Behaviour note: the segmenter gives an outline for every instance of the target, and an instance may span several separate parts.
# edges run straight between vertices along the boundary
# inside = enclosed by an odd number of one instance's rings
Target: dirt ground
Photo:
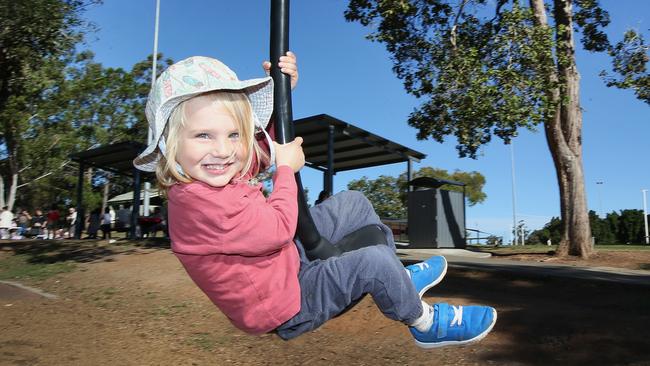
[[[650,270],[650,250],[641,251],[635,250],[624,250],[615,250],[597,251],[586,260],[576,257],[570,257],[560,258],[553,256],[554,252],[550,251],[546,253],[528,254],[504,254],[497,251],[487,251],[492,253],[495,258],[508,259],[518,261],[534,261],[559,264],[573,266],[623,268],[637,270]]]
[[[368,297],[351,310],[315,331],[288,342],[273,335],[248,336],[235,329],[228,321],[193,284],[171,252],[164,246],[135,247],[131,246],[81,246],[49,252],[32,245],[4,245],[0,260],[16,253],[30,254],[35,261],[73,260],[78,263],[74,271],[57,275],[44,280],[20,280],[24,284],[57,295],[57,299],[33,298],[0,298],[0,365],[367,365],[650,365],[650,286],[631,286],[598,282],[548,278],[533,279],[495,272],[488,273],[450,268],[446,280],[426,293],[425,299],[430,302],[444,301],[459,304],[489,304],[498,309],[499,317],[493,332],[477,344],[465,347],[423,350],[415,346],[406,327],[384,317]],[[617,263],[639,269],[650,264],[650,250],[630,255],[609,251],[607,266]],[[534,255],[532,260],[549,260]]]

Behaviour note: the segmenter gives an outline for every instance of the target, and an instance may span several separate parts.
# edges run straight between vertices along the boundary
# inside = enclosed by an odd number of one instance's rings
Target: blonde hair
[[[255,127],[252,110],[249,99],[244,92],[232,91],[214,91],[193,97],[209,98],[210,103],[217,103],[224,106],[238,124],[241,141],[245,150],[246,160],[238,178],[244,178],[248,175],[254,177],[259,174],[261,165],[269,165],[269,156],[260,147],[255,138]],[[186,124],[185,107],[190,99],[182,102],[173,110],[163,133],[165,139],[166,151],[164,156],[159,150],[159,160],[156,170],[156,176],[160,186],[165,190],[178,183],[192,183],[192,178],[178,171],[176,158],[179,142],[179,135]]]

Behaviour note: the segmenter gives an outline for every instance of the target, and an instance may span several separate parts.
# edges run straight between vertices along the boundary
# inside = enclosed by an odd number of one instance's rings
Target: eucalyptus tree
[[[72,202],[74,189],[77,181],[77,168],[70,162],[69,154],[95,147],[128,140],[146,142],[146,121],[144,115],[144,106],[149,89],[151,57],[135,64],[129,71],[119,68],[105,67],[94,60],[91,52],[80,52],[66,64],[50,87],[42,88],[38,97],[33,99],[30,107],[31,119],[28,127],[19,135],[22,148],[20,159],[23,163],[21,167],[18,197],[19,205],[41,205],[45,202]],[[97,170],[92,170],[87,177],[84,192],[99,191],[102,186],[111,187],[105,190],[105,196],[122,193],[130,188],[130,180]],[[84,202],[97,202],[91,197],[85,197]],[[171,60],[160,61],[169,65]]]
[[[64,59],[70,55],[83,36],[81,32],[89,26],[81,16],[86,7],[100,1],[92,0],[0,0],[0,123],[2,127],[0,134],[0,158],[6,167],[0,175],[0,205],[13,206],[19,173],[22,164],[20,158],[22,149],[21,138],[36,116],[31,109],[33,100],[41,95],[42,90],[49,87],[64,64]]]
[[[558,254],[588,257],[592,252],[590,227],[585,194],[582,154],[582,116],[579,100],[579,74],[576,64],[574,31],[580,31],[582,46],[588,51],[617,53],[602,30],[609,22],[609,14],[600,7],[597,0],[493,0],[394,0],[350,0],[345,16],[348,21],[356,21],[371,29],[370,40],[385,44],[392,57],[394,73],[403,80],[407,92],[421,99],[422,103],[409,117],[408,123],[418,129],[417,137],[442,142],[446,135],[456,136],[459,156],[476,158],[478,149],[496,136],[509,144],[521,128],[533,130],[542,124],[554,163],[559,187],[563,232]]]

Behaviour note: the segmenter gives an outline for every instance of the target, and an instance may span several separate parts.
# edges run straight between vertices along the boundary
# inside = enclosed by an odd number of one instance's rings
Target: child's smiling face
[[[185,125],[179,132],[176,159],[182,168],[185,174],[196,180],[203,182],[214,187],[222,187],[226,185],[234,178],[239,176],[246,162],[247,157],[245,148],[241,136],[240,126],[225,106],[221,103],[216,103],[206,97],[200,96],[187,101],[185,107]]]

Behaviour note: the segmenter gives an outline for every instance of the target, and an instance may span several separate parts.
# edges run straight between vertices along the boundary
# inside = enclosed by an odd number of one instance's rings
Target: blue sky
[[[294,1],[291,5],[291,30],[290,47],[299,57],[300,83],[293,94],[293,114],[296,119],[322,113],[326,113],[426,154],[427,158],[413,168],[431,166],[449,170],[478,171],[486,177],[486,202],[467,209],[467,226],[509,238],[513,217],[511,167],[511,149],[496,138],[481,150],[478,160],[457,157],[454,137],[442,144],[432,141],[417,141],[415,129],[406,124],[408,116],[420,103],[415,97],[407,95],[400,80],[392,73],[389,55],[382,45],[364,39],[369,30],[356,23],[346,23],[342,14],[348,1],[339,0],[317,1]],[[599,213],[643,207],[641,189],[650,189],[650,170],[647,165],[650,133],[650,107],[635,98],[632,92],[607,88],[597,75],[602,69],[610,70],[609,60],[602,55],[579,51],[577,57],[581,78],[581,93],[584,120],[583,137],[585,180],[589,207]],[[261,63],[269,57],[269,1],[259,0],[219,1],[194,0],[161,0],[159,51],[177,61],[193,55],[217,57],[236,71],[240,79],[258,77],[262,74]],[[85,15],[100,28],[96,33],[88,36],[86,47],[95,52],[97,60],[106,66],[129,68],[153,52],[155,0],[105,0],[105,4],[91,8]],[[553,216],[559,216],[559,201],[555,172],[543,132],[522,131],[514,143],[517,217],[524,220],[529,228],[538,229]],[[626,29],[633,28],[645,34],[646,41],[650,40],[650,0],[603,1],[602,5],[610,12],[612,22],[607,30],[611,41],[618,41]],[[375,178],[381,175],[398,175],[406,170],[406,163],[340,173],[334,179],[335,192],[346,189],[348,181],[364,176]],[[312,201],[322,188],[322,173],[305,167],[302,171],[303,184],[310,189]]]

